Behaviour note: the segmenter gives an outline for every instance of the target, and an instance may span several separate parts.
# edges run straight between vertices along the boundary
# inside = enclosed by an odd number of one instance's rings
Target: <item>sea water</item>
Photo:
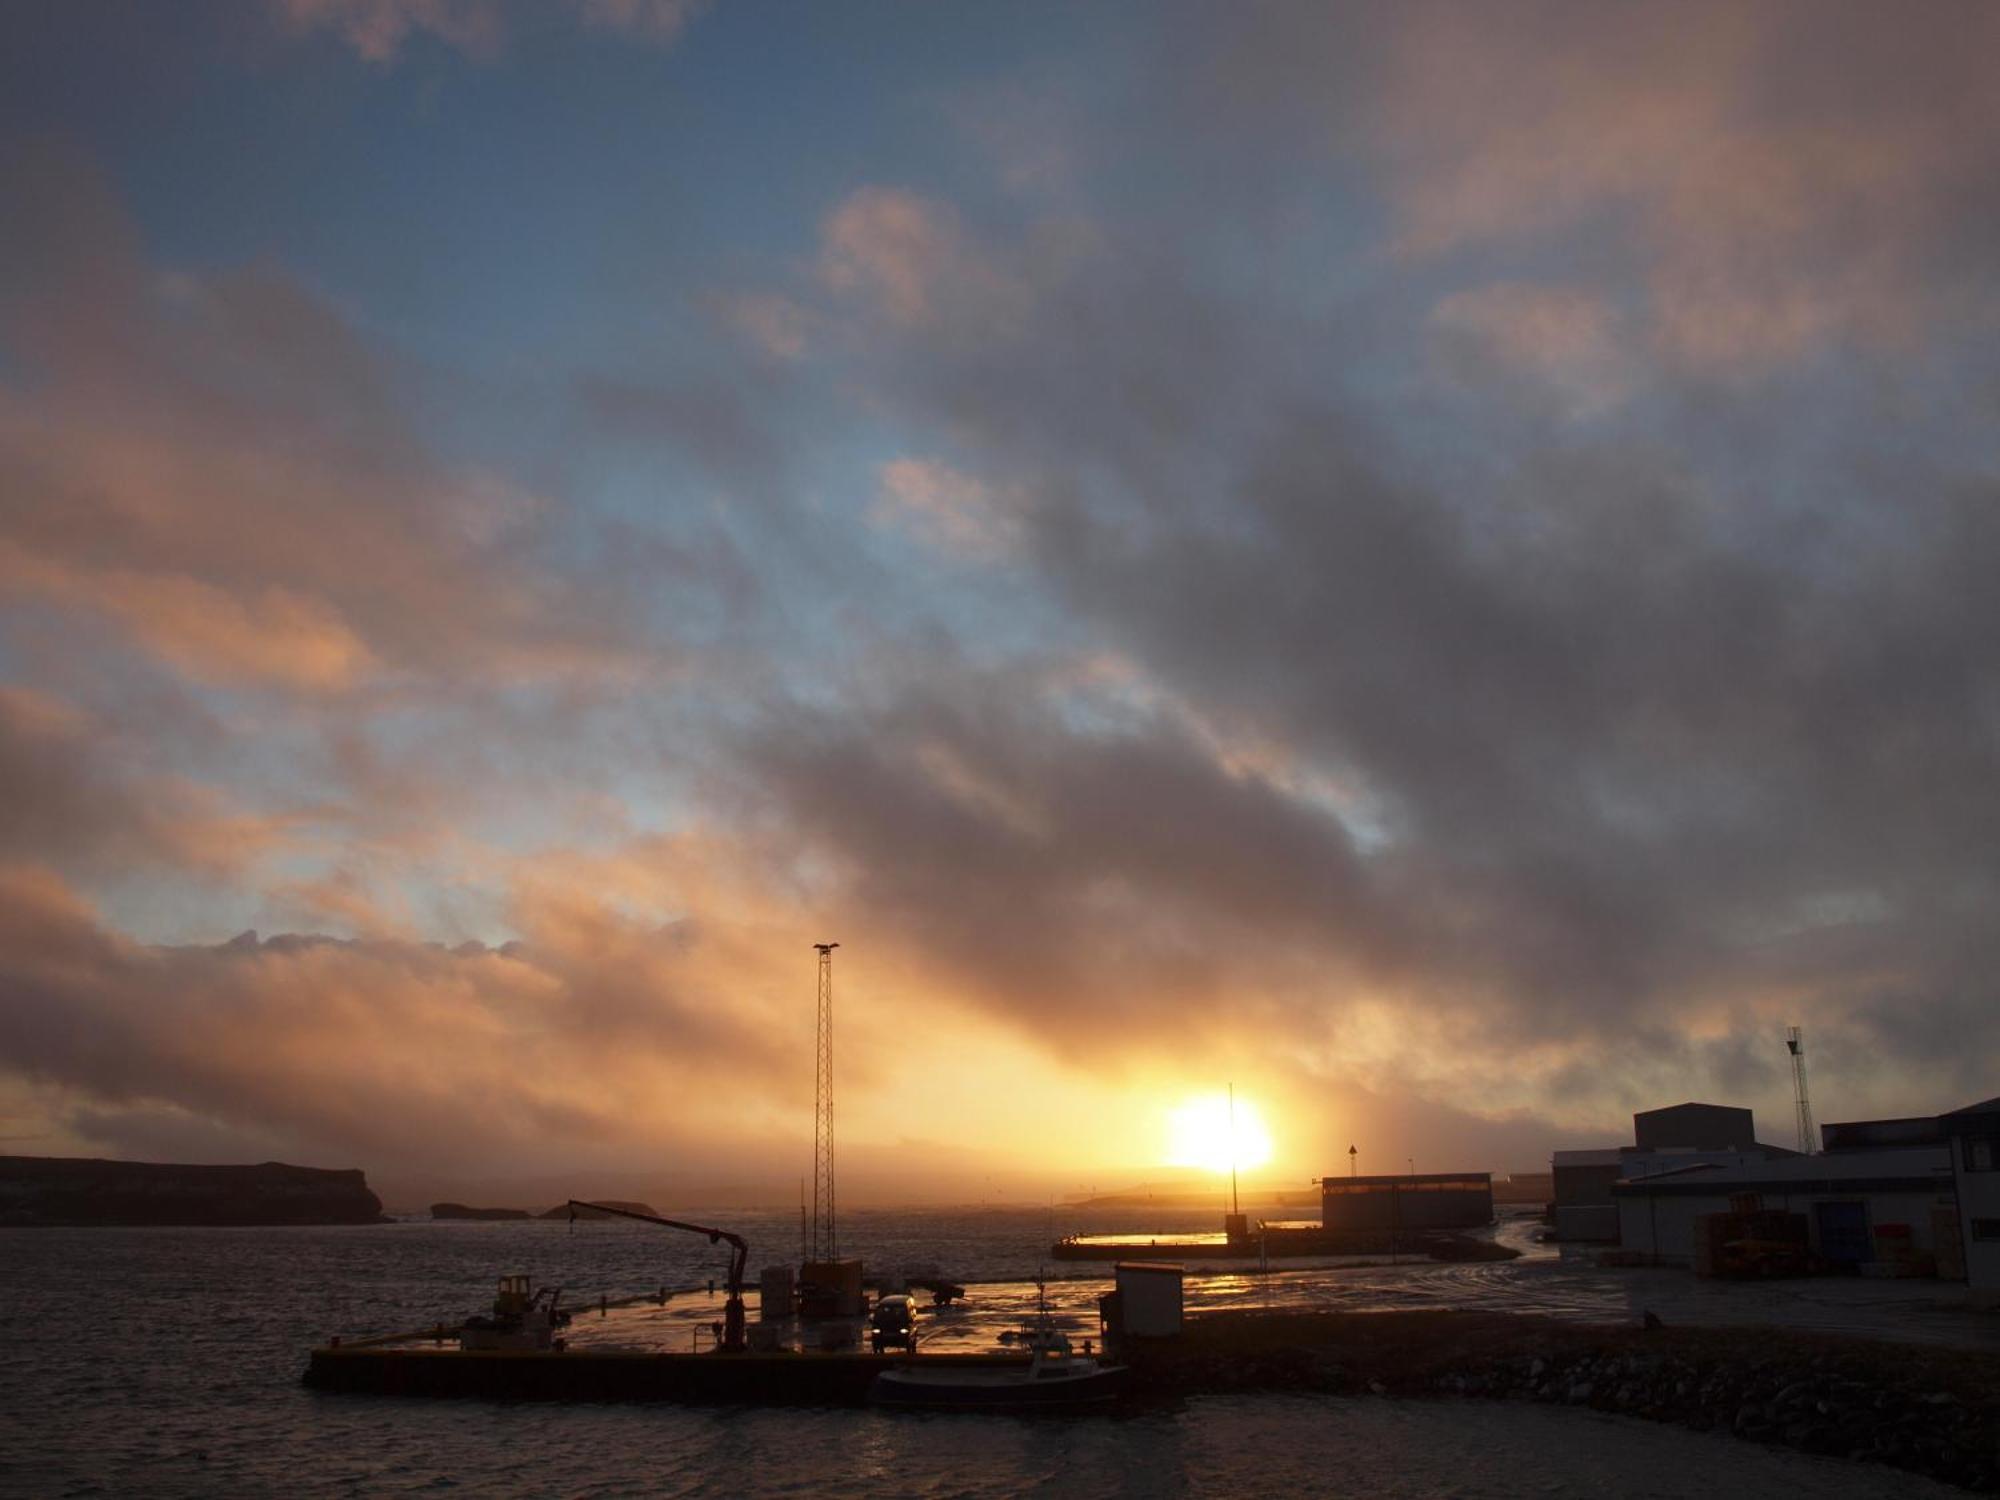
[[[308,1349],[328,1338],[419,1327],[479,1310],[499,1273],[516,1270],[590,1294],[705,1285],[723,1271],[722,1249],[698,1239],[629,1224],[407,1222],[354,1228],[0,1230],[0,1291],[9,1345],[0,1363],[0,1494],[258,1497],[458,1492],[478,1496],[753,1495],[1129,1495],[1576,1496],[1744,1493],[1846,1497],[1955,1493],[1913,1478],[1625,1419],[1511,1403],[1385,1401],[1274,1395],[1199,1398],[1117,1414],[1027,1417],[862,1410],[726,1409],[403,1400],[309,1392],[299,1381]],[[843,1248],[885,1268],[926,1261],[963,1280],[1032,1277],[1052,1236],[1042,1210],[853,1214]],[[1359,1287],[1374,1305],[1439,1305],[1441,1288],[1503,1286],[1504,1267],[1322,1268],[1272,1279],[1265,1298],[1354,1306],[1338,1289]],[[752,1238],[751,1267],[797,1257],[795,1217],[717,1212],[712,1218]],[[1563,1267],[1546,1258],[1525,1268],[1522,1286],[1563,1284]],[[1253,1298],[1258,1279],[1236,1275],[1214,1283]],[[1101,1283],[1104,1267],[1070,1266],[1063,1272]],[[1117,1222],[1063,1227],[1117,1230]]]

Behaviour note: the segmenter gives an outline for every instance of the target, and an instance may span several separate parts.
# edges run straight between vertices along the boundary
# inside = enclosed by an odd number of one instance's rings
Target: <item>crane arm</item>
[[[572,1199],[567,1202],[572,1223],[579,1208],[656,1224],[673,1229],[704,1235],[713,1243],[727,1241],[732,1248],[727,1284],[731,1295],[740,1295],[747,1258],[747,1243],[742,1236],[729,1231],[604,1204],[586,1202]]]

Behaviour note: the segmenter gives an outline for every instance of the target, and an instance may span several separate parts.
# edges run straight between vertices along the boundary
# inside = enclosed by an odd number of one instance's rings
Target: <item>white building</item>
[[[1939,1123],[1948,1139],[1969,1289],[1973,1302],[1984,1305],[2000,1304],[2000,1096],[1941,1116]]]

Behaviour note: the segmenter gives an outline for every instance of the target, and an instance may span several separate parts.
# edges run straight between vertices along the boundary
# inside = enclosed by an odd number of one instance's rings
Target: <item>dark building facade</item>
[[[1634,1117],[1636,1148],[1641,1151],[1687,1149],[1712,1151],[1747,1150],[1756,1147],[1753,1113],[1750,1109],[1691,1102],[1638,1113]]]
[[[1494,1216],[1490,1173],[1445,1173],[1384,1176],[1330,1177],[1322,1179],[1323,1227],[1328,1230],[1371,1230],[1422,1231],[1478,1227],[1492,1222]]]

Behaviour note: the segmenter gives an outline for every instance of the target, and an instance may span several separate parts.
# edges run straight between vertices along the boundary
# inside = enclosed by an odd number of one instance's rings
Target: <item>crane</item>
[[[572,1199],[567,1202],[572,1224],[579,1208],[656,1224],[672,1229],[703,1235],[712,1243],[727,1241],[732,1248],[726,1284],[723,1333],[719,1347],[723,1353],[741,1353],[746,1347],[746,1323],[743,1296],[744,1274],[747,1257],[747,1243],[742,1236],[726,1230],[671,1219],[630,1209]]]

